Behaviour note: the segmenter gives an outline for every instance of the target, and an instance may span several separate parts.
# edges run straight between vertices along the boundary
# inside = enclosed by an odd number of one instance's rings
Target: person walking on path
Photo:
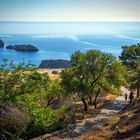
[[[133,91],[131,91],[129,96],[130,102],[131,104],[134,99],[134,95]]]
[[[128,97],[127,93],[124,94],[125,100],[126,103],[127,101],[127,97]]]

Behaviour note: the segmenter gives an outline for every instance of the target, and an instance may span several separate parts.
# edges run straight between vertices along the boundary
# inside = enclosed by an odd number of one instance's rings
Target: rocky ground
[[[98,108],[98,110],[96,110],[94,114],[90,115],[89,117],[82,120],[77,120],[70,129],[65,130],[51,134],[44,135],[34,139],[32,140],[64,140],[83,139],[87,133],[95,129],[101,128],[105,126],[108,121],[111,118],[116,115],[123,109],[127,106],[128,103],[124,101],[124,93],[129,93],[129,91],[125,88],[121,88],[122,92],[122,96],[117,97],[114,101],[107,102]]]

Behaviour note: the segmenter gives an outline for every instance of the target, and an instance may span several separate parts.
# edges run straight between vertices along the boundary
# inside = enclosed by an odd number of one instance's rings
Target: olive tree
[[[123,49],[121,54],[120,59],[122,62],[127,68],[127,77],[128,81],[130,84],[130,88],[136,89],[137,91],[137,97],[138,99],[140,92],[139,94],[140,90],[139,76],[139,72],[140,58],[140,44],[136,44],[136,45],[127,46],[123,46],[122,49]]]
[[[95,96],[94,100],[94,104],[96,108],[96,101],[99,94],[104,91],[118,90],[120,86],[121,85],[125,83],[124,74],[125,70],[120,61],[110,54],[104,53],[100,51],[96,50],[90,50],[85,53],[83,53],[78,51],[71,55],[70,67],[62,72],[61,76],[62,78],[62,85],[68,93],[74,94],[78,94],[79,98],[80,98],[84,106],[84,111],[88,112],[88,105],[87,101],[89,98],[92,103],[91,99],[93,95]]]

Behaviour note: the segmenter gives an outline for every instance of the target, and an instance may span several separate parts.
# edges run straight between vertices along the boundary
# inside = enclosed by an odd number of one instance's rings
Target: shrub
[[[65,120],[66,116],[66,115],[69,111],[68,112],[69,108],[70,107],[64,106],[63,106],[59,109],[55,110],[50,107],[46,108],[37,108],[33,110],[32,110],[31,114],[32,114],[30,121],[26,127],[22,134],[22,136],[24,139],[28,139],[38,136],[47,132],[51,132],[59,129],[59,130],[67,126],[68,124],[69,123]]]
[[[59,72],[55,70],[51,72],[53,73],[51,74],[57,74],[55,75],[59,74]]]
[[[1,103],[0,106],[0,139],[12,139],[12,137],[16,137],[18,135],[19,131],[20,130],[21,130],[26,126],[28,118],[27,117],[24,112],[22,112],[18,109],[15,107],[7,105],[3,103]]]

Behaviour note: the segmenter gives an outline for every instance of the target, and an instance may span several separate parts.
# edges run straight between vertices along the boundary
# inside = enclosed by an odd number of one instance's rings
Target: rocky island
[[[39,68],[48,68],[52,69],[65,68],[69,67],[69,61],[67,60],[58,59],[56,60],[43,60],[39,66]]]
[[[4,43],[0,38],[0,48],[3,48],[4,47]]]
[[[30,52],[34,52],[39,51],[38,48],[34,47],[36,46],[30,45],[10,45],[5,47],[8,49],[13,49],[17,51]]]

